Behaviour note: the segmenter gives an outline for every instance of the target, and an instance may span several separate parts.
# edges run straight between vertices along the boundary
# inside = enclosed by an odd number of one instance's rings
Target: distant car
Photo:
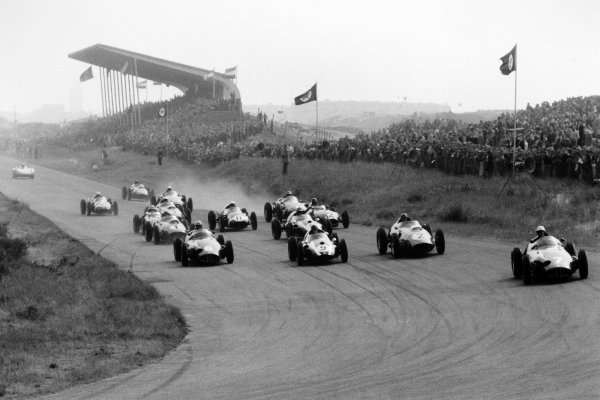
[[[187,222],[180,219],[172,215],[167,212],[163,212],[160,219],[155,222],[147,221],[145,225],[145,238],[148,243],[153,240],[156,245],[161,244],[161,241],[173,241],[178,238],[185,238],[188,227]]]
[[[377,245],[379,254],[384,255],[390,247],[394,259],[404,255],[425,255],[431,252],[435,248],[438,254],[444,254],[445,250],[445,238],[442,229],[436,230],[433,236],[429,225],[422,225],[417,221],[400,221],[400,219],[386,232],[385,228],[381,227],[377,230]]]
[[[206,229],[200,229],[189,232],[185,237],[180,237],[176,238],[173,244],[174,254],[175,261],[180,261],[183,267],[192,264],[214,265],[222,259],[226,259],[227,263],[232,263],[234,260],[233,246],[230,240],[225,241],[222,235],[218,235],[216,238],[212,232]]]
[[[186,207],[192,212],[193,210],[193,204],[192,197],[188,198],[184,195],[180,195],[179,193],[172,189],[166,191],[158,197],[152,195],[150,201],[152,205],[156,205],[162,201],[166,199],[168,201],[173,203],[184,212]]]
[[[307,261],[312,261],[316,262],[330,260],[339,256],[344,264],[348,259],[348,251],[346,243],[344,239],[339,239],[337,233],[332,233],[331,237],[323,231],[314,233],[306,233],[303,239],[299,239],[295,236],[288,237],[288,254],[290,261],[296,261],[300,267]]]
[[[221,212],[209,211],[208,215],[209,229],[214,231],[218,222],[220,232],[224,232],[226,228],[235,229],[237,230],[244,229],[250,225],[254,231],[257,229],[257,217],[254,211],[248,214],[247,209],[235,206],[225,209]]]
[[[303,237],[310,230],[313,225],[319,229],[331,234],[332,230],[329,220],[325,219],[326,220],[314,219],[309,213],[303,212],[296,212],[289,215],[286,221],[281,221],[275,216],[271,221],[271,229],[273,238],[277,240],[281,238],[281,233],[285,230],[287,238],[294,236],[299,237]]]
[[[161,213],[166,211],[170,213],[170,214],[179,218],[184,219],[189,223],[191,222],[191,210],[185,206],[184,208],[176,206],[173,202],[169,201],[167,198],[163,198],[160,202],[156,204],[156,207]]]
[[[525,248],[524,255],[517,246],[511,251],[511,265],[514,277],[518,279],[523,279],[524,284],[529,285],[537,278],[548,278],[558,280],[563,280],[571,276],[575,271],[579,271],[579,277],[586,280],[588,276],[588,262],[585,250],[580,249],[576,256],[574,245],[568,241],[565,245],[560,240],[552,236],[543,236],[533,242],[528,242]]]
[[[341,224],[344,228],[348,228],[350,223],[349,215],[347,211],[343,211],[340,215],[336,210],[325,205],[315,205],[310,207],[310,212],[314,217],[322,220],[326,219],[329,220],[333,228],[337,227]]]
[[[21,165],[13,168],[12,171],[12,178],[14,179],[21,178],[34,179],[35,173],[35,171],[33,167],[25,165],[26,164],[21,164]]]
[[[149,206],[145,208],[144,213],[141,217],[137,214],[134,215],[133,220],[133,229],[134,233],[140,233],[145,236],[145,231],[146,223],[150,222],[153,224],[158,221],[161,217],[161,211],[157,207],[153,206]]]
[[[299,208],[306,210],[307,208],[307,204],[300,201],[297,197],[292,195],[288,195],[283,197],[272,203],[267,202],[264,206],[264,217],[266,222],[271,222],[273,217],[275,217],[281,221],[286,220],[291,213],[296,211]]]
[[[89,217],[91,214],[106,215],[118,215],[118,206],[117,202],[97,193],[96,195],[86,200],[82,199],[80,202],[80,210],[82,215],[87,214]]]
[[[123,186],[122,189],[122,200],[138,200],[149,201],[155,192],[146,185],[142,183],[133,183],[129,187]]]

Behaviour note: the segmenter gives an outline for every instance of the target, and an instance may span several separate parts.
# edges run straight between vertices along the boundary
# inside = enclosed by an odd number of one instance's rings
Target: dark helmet
[[[407,213],[402,213],[400,217],[400,222],[404,222],[404,221],[408,220],[408,216]]]
[[[193,230],[198,230],[203,229],[203,225],[201,221],[199,220],[197,220],[192,223],[190,227]]]
[[[317,205],[317,198],[312,198],[311,201],[311,205]]]
[[[138,185],[136,184],[139,184],[139,182],[140,181],[136,180],[135,179],[134,184]]]

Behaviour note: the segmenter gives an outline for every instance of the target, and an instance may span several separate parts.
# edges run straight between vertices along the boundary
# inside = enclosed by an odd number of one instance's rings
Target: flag
[[[231,79],[233,79],[237,78],[237,66],[234,67],[225,69],[225,77]]]
[[[137,88],[142,89],[146,89],[147,85],[147,80],[143,80],[145,81],[141,81],[137,83]]]
[[[83,82],[92,79],[93,77],[92,67],[91,66],[83,72],[80,76],[80,82]]]
[[[122,74],[126,74],[128,67],[129,65],[127,60],[124,65],[121,67],[120,71]]]
[[[501,73],[508,76],[511,72],[516,71],[517,65],[516,59],[517,57],[517,46],[515,45],[513,49],[508,53],[504,56],[500,58],[502,62],[500,69]]]
[[[295,105],[299,105],[307,103],[312,101],[316,101],[317,99],[317,84],[315,83],[308,91],[294,98],[294,101]]]
[[[158,111],[158,116],[161,117],[161,118],[166,116],[167,114],[166,108],[163,106],[161,106]]]

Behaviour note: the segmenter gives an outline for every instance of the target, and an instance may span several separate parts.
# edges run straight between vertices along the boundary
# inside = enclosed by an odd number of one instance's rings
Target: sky
[[[282,0],[223,1],[31,0],[0,0],[0,39],[2,59],[0,66],[0,111],[30,112],[45,104],[64,104],[66,110],[74,110],[81,102],[71,100],[80,96],[84,111],[101,114],[100,83],[98,77],[80,84],[79,76],[89,65],[66,57],[69,53],[100,43],[202,68],[220,70],[238,65],[238,87],[244,104],[267,104],[288,105],[317,81],[319,100],[406,101],[448,104],[455,113],[483,109],[512,109],[514,105],[515,75],[505,76],[499,72],[500,58],[517,44],[517,107],[576,96],[600,95],[600,0],[518,1],[482,1],[460,0],[445,1],[321,0],[286,1]],[[160,88],[149,86],[148,100],[158,100]]]

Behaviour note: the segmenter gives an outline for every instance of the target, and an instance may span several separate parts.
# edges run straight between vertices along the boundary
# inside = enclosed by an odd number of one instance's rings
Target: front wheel
[[[141,220],[139,215],[137,214],[135,214],[133,218],[133,232],[137,234],[139,233],[141,225]]]
[[[341,261],[342,263],[346,263],[348,259],[348,252],[347,245],[345,239],[341,239],[340,244],[340,251]]]
[[[266,222],[271,222],[273,214],[272,205],[272,204],[267,202],[264,206],[264,217]]]
[[[173,244],[174,256],[175,261],[179,262],[181,261],[182,247],[183,244],[181,239],[180,238],[176,238]]]
[[[189,265],[189,260],[187,252],[187,249],[186,249],[184,244],[182,242],[181,247],[181,263],[184,267]]]
[[[124,185],[122,188],[122,200],[125,200],[127,197],[127,189]]]
[[[152,225],[150,221],[147,221],[145,225],[145,240],[148,242],[152,241],[153,233],[153,229]]]
[[[392,253],[394,258],[396,258],[400,257],[401,253],[401,244],[397,233],[392,233],[391,237],[392,247]]]
[[[581,249],[580,249],[578,253],[578,261],[579,275],[581,279],[587,279],[588,275],[588,263],[587,256],[585,250]]]
[[[378,251],[380,255],[385,255],[387,251],[388,247],[388,239],[387,234],[384,228],[383,227],[379,227],[377,231],[377,245]]]
[[[271,225],[272,235],[275,240],[279,240],[281,237],[281,225],[279,219],[275,217],[271,221]]]
[[[250,217],[251,224],[252,230],[257,230],[257,217],[255,212],[251,212]]]
[[[208,212],[208,216],[209,228],[211,231],[214,231],[216,227],[216,218],[217,220],[216,213],[212,210]]]
[[[522,261],[523,261],[523,269],[522,271],[523,281],[525,285],[530,285],[532,282],[533,278],[532,274],[531,265],[528,257],[524,257]]]
[[[441,229],[437,229],[435,233],[435,246],[438,254],[444,254],[445,250],[445,240],[443,232]]]
[[[297,265],[299,266],[303,266],[304,264],[304,259],[305,255],[304,248],[302,244],[303,243],[298,243],[297,252]]]
[[[523,259],[522,254],[520,249],[515,247],[511,253],[511,265],[513,273],[513,276],[518,279],[521,279],[523,274]]]
[[[87,207],[86,202],[83,198],[80,202],[80,209],[81,215],[85,215],[86,211],[87,211]]]
[[[159,245],[160,243],[160,234],[158,226],[154,226],[153,232],[154,242],[155,245]]]
[[[225,244],[225,252],[227,263],[229,264],[233,263],[234,259],[234,255],[233,248],[231,240],[227,240]]]
[[[349,227],[350,221],[349,215],[347,211],[343,211],[341,216],[342,220],[342,224],[345,229]]]
[[[295,261],[297,257],[298,242],[296,237],[292,237],[288,239],[288,252],[289,260],[291,261]]]

